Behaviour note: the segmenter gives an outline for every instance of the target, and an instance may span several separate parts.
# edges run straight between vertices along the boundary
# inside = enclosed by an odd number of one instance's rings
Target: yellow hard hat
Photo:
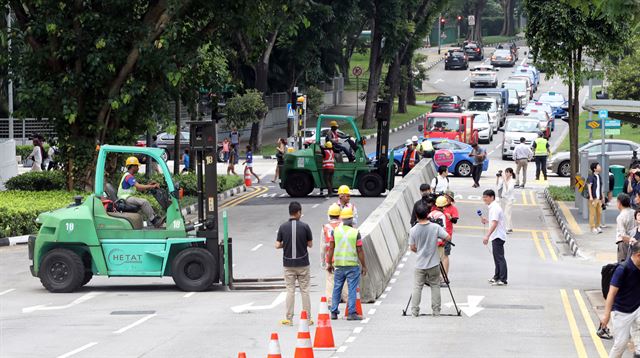
[[[125,166],[128,167],[132,165],[134,165],[139,166],[140,164],[137,157],[133,156],[129,157],[126,160]]]
[[[340,219],[352,219],[353,217],[353,211],[351,207],[346,207],[342,209],[340,213]]]
[[[333,148],[332,142],[331,141],[327,141],[325,144],[325,147],[329,149]]]
[[[288,147],[287,150],[288,153],[291,153],[295,151],[296,150],[292,147]]]
[[[350,195],[350,188],[346,185],[341,185],[338,189],[338,194],[341,195],[345,194],[346,195]]]
[[[334,203],[328,209],[328,216],[333,216],[331,217],[340,216],[341,214],[341,210],[340,206]]]
[[[305,97],[304,96],[300,96],[297,98],[297,102],[303,102],[305,101]]]
[[[330,127],[338,127],[338,125],[337,121],[333,120],[335,121],[331,121],[330,123]]]
[[[436,199],[436,206],[439,207],[444,207],[448,205],[448,200],[443,194]]]

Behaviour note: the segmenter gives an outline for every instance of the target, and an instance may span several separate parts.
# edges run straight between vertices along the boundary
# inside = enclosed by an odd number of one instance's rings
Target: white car
[[[498,86],[497,73],[498,69],[491,65],[479,65],[471,69],[470,82],[470,87],[473,88],[479,85],[487,86],[495,88]]]
[[[489,115],[485,112],[479,112],[475,114],[473,121],[473,125],[474,129],[478,130],[478,139],[480,143],[488,144],[492,141],[493,137],[493,131],[491,126],[489,122]]]
[[[497,102],[495,97],[481,96],[470,98],[467,103],[467,112],[472,114],[485,113],[489,116],[489,122],[492,129],[493,133],[497,133],[501,120]]]
[[[502,82],[502,88],[511,89],[516,90],[517,94],[520,101],[520,106],[523,107],[527,105],[529,101],[529,91],[527,82],[523,80],[517,79],[512,80],[506,80]]]
[[[521,116],[513,116],[508,117],[504,127],[499,130],[504,131],[502,146],[502,159],[505,160],[512,156],[516,145],[520,143],[520,139],[524,136],[526,145],[531,145],[533,141],[537,138],[540,128],[539,120],[535,118],[529,118]]]

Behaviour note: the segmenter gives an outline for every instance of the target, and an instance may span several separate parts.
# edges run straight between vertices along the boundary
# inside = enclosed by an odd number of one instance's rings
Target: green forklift
[[[190,122],[191,150],[194,159],[198,181],[198,221],[193,224],[186,224],[179,205],[179,184],[173,182],[167,164],[162,160],[163,149],[144,147],[103,145],[99,149],[96,170],[94,191],[87,198],[76,197],[75,202],[68,207],[40,214],[36,221],[39,225],[39,233],[28,238],[28,249],[32,275],[39,278],[43,286],[51,292],[71,292],[88,283],[94,275],[114,277],[154,277],[171,276],[178,287],[185,291],[203,291],[220,281],[220,272],[232,265],[222,265],[224,247],[218,241],[218,219],[215,122],[211,121]],[[151,193],[166,212],[166,227],[144,227],[141,214],[125,207],[120,210],[108,210],[103,204],[109,200],[117,202],[115,187],[105,182],[105,166],[108,154],[141,155],[147,156],[159,163],[167,188],[152,189]]]
[[[353,140],[349,139],[340,145],[349,149],[353,160],[349,160],[348,155],[342,155],[334,147],[336,161],[333,182],[334,190],[343,184],[353,188],[357,188],[362,196],[369,197],[379,196],[387,190],[391,190],[394,185],[394,162],[389,160],[388,152],[390,119],[390,107],[388,102],[380,101],[376,103],[377,136],[375,157],[371,161],[366,155],[364,146],[367,142],[361,136],[353,116],[331,115],[320,115],[317,120],[315,135],[315,141],[306,148],[284,154],[284,164],[280,166],[281,186],[291,197],[304,197],[310,194],[315,188],[326,189],[326,185],[322,179],[322,146],[325,140],[323,136],[327,134],[326,124],[335,121],[339,128],[345,128],[346,131],[353,130]]]

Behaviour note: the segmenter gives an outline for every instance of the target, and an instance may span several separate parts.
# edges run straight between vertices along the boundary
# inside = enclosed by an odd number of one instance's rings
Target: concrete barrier
[[[13,140],[9,140],[4,142],[0,143],[0,190],[5,190],[4,183],[11,178],[18,175],[18,165],[16,161],[16,142]]]

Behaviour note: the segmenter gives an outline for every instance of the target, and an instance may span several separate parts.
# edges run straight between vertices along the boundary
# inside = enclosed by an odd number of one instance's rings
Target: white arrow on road
[[[254,306],[254,302],[252,302],[245,304],[231,307],[231,310],[235,313],[241,313],[247,311],[252,311],[272,309],[281,304],[285,301],[286,297],[286,292],[282,292],[276,297],[272,303],[268,305]]]
[[[38,305],[34,306],[26,307],[22,309],[22,313],[29,313],[40,310],[57,310],[69,308],[76,305],[80,304],[93,298],[103,293],[101,292],[90,292],[78,298],[70,303],[66,305],[55,306],[43,305]]]
[[[466,303],[459,303],[458,305],[461,311],[465,313],[469,318],[483,310],[485,308],[479,306],[480,302],[484,299],[485,296],[476,296],[468,295]],[[454,306],[453,302],[449,302],[444,305],[447,307],[452,307]]]

